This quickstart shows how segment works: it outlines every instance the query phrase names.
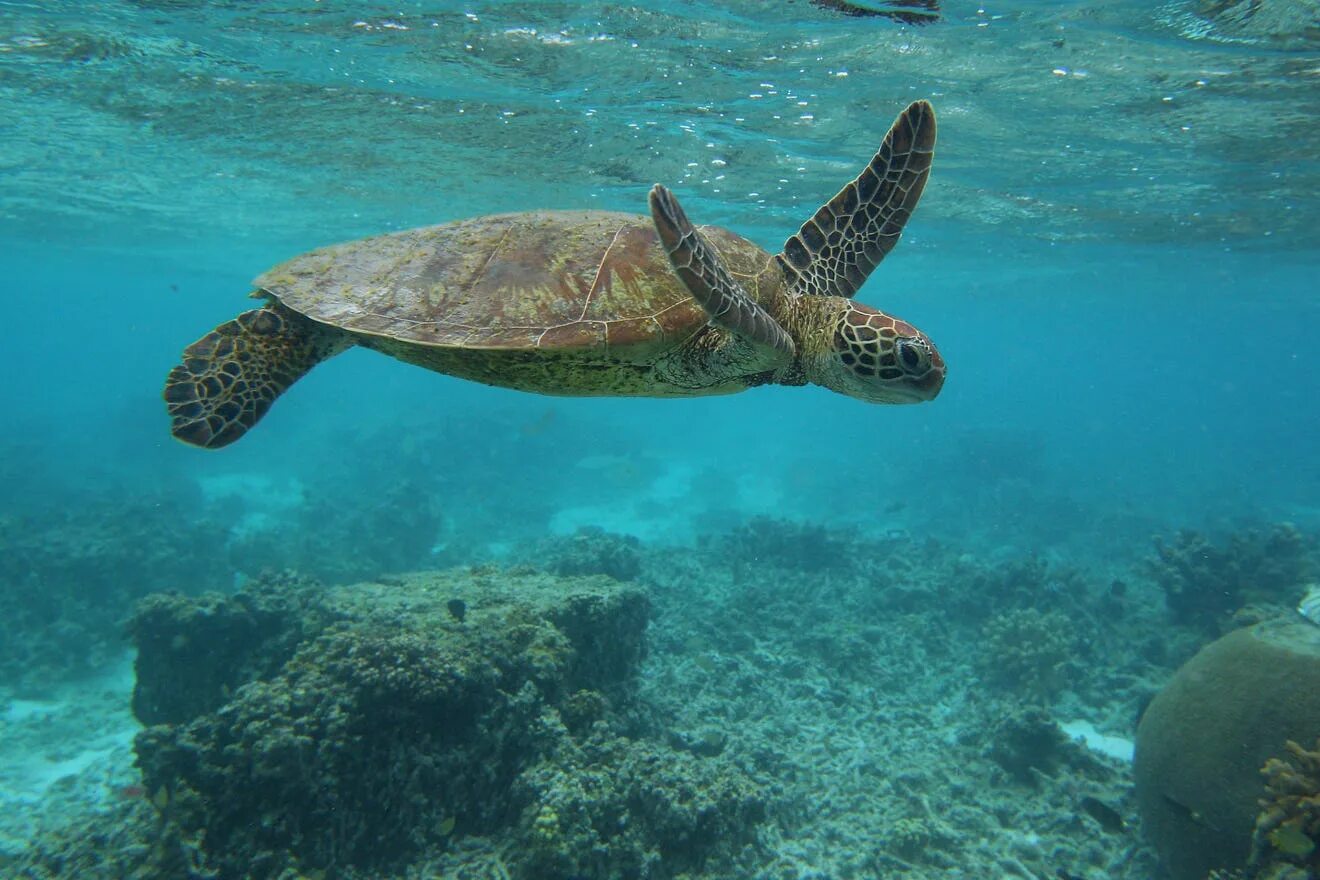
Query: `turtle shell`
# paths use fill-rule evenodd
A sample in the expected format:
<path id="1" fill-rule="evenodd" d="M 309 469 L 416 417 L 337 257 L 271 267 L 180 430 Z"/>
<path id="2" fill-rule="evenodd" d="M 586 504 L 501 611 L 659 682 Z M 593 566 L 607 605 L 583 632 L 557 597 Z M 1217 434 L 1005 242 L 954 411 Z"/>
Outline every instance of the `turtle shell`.
<path id="1" fill-rule="evenodd" d="M 616 356 L 631 347 L 651 351 L 681 342 L 706 324 L 708 318 L 673 271 L 649 217 L 611 212 L 539 212 L 487 216 L 334 245 L 308 252 L 272 269 L 255 280 L 260 292 L 274 296 L 285 305 L 316 320 L 351 331 L 426 346 L 518 350 L 523 349 L 576 350 L 609 348 Z M 749 294 L 756 295 L 752 278 L 764 270 L 771 256 L 752 243 L 727 230 L 706 226 L 702 232 L 720 253 L 733 275 L 748 279 Z"/>

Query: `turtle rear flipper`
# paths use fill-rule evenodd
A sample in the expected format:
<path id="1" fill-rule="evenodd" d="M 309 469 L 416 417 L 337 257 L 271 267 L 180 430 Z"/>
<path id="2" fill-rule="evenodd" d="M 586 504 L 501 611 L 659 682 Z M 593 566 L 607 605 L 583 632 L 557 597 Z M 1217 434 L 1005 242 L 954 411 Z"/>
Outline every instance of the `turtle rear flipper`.
<path id="1" fill-rule="evenodd" d="M 276 398 L 317 363 L 348 348 L 353 342 L 344 332 L 315 322 L 274 304 L 244 313 L 220 325 L 184 350 L 181 364 L 169 370 L 163 393 L 172 422 L 171 431 L 176 438 L 193 445 L 208 448 L 224 447 L 240 438 L 264 415 Z"/>
<path id="2" fill-rule="evenodd" d="M 921 197 L 932 164 L 936 137 L 935 113 L 931 105 L 924 100 L 911 103 L 896 119 L 875 156 L 861 174 L 815 213 L 785 244 L 777 259 L 787 276 L 792 294 L 852 297 L 870 274 L 898 242 L 905 225 Z"/>
<path id="3" fill-rule="evenodd" d="M 655 184 L 650 193 L 649 200 L 653 220 L 665 250 L 676 273 L 715 325 L 729 331 L 756 348 L 764 355 L 767 365 L 791 359 L 795 352 L 794 342 L 784 328 L 763 308 L 750 298 L 730 274 L 716 251 L 690 222 L 675 196 L 662 185 Z"/>

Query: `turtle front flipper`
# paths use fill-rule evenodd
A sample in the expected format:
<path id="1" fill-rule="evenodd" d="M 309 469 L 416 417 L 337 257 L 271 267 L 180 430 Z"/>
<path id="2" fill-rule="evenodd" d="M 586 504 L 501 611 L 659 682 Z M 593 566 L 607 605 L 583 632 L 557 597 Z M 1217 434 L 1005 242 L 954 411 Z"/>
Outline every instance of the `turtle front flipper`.
<path id="1" fill-rule="evenodd" d="M 169 370 L 163 393 L 172 422 L 171 431 L 176 438 L 195 446 L 214 448 L 225 446 L 242 437 L 267 411 L 276 398 L 317 363 L 352 346 L 352 339 L 343 331 L 320 324 L 273 303 L 223 323 L 184 350 L 181 364 Z"/>
<path id="2" fill-rule="evenodd" d="M 897 244 L 905 224 L 918 203 L 930 172 L 936 138 L 936 125 L 933 107 L 924 100 L 910 104 L 897 118 L 869 165 L 787 240 L 777 259 L 787 276 L 791 294 L 852 297 L 872 271 Z"/>
<path id="3" fill-rule="evenodd" d="M 793 340 L 781 325 L 748 295 L 733 278 L 712 246 L 689 221 L 674 195 L 657 183 L 650 192 L 649 201 L 654 223 L 674 270 L 715 325 L 729 331 L 762 351 L 770 363 L 790 360 L 796 351 Z"/>

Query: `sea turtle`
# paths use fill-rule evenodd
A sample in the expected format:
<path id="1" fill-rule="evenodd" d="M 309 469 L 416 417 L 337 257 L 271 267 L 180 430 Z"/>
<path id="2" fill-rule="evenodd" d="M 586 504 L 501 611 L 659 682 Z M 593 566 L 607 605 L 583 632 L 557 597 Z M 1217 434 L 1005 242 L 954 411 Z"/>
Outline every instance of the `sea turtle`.
<path id="1" fill-rule="evenodd" d="M 498 386 L 555 395 L 688 396 L 731 393 L 763 384 L 817 384 L 871 403 L 905 403 L 933 399 L 945 380 L 944 362 L 930 340 L 912 325 L 851 300 L 876 264 L 894 247 L 927 182 L 937 132 L 931 104 L 919 100 L 902 111 L 866 169 L 812 216 L 775 256 L 722 227 L 693 227 L 672 192 L 657 183 L 649 193 L 650 217 L 599 211 L 530 212 L 481 217 L 325 247 L 294 258 L 256 278 L 254 296 L 267 303 L 220 325 L 190 346 L 167 377 L 164 394 L 176 438 L 211 449 L 233 443 L 253 426 L 282 392 L 319 362 L 357 344 L 435 371 Z"/>

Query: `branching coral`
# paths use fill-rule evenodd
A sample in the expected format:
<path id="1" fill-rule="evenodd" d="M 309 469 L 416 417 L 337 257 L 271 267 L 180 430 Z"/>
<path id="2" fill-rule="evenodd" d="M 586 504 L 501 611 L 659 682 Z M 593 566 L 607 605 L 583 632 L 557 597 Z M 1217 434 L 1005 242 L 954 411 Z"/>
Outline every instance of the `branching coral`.
<path id="1" fill-rule="evenodd" d="M 1320 867 L 1320 738 L 1313 750 L 1308 750 L 1292 740 L 1286 743 L 1287 757 L 1269 759 L 1261 771 L 1266 779 L 1266 797 L 1261 801 L 1262 811 L 1258 817 L 1253 838 L 1253 849 L 1250 865 L 1259 877 L 1277 877 L 1284 865 L 1307 868 L 1312 878 Z"/>
<path id="2" fill-rule="evenodd" d="M 998 616 L 987 623 L 984 630 L 984 650 L 981 660 L 983 675 L 988 682 L 1019 692 L 1028 698 L 1048 701 L 1068 684 L 1068 662 L 1073 653 L 1075 639 L 1072 634 L 1073 623 L 1059 612 L 1043 612 L 1033 609 L 1018 609 Z"/>
<path id="3" fill-rule="evenodd" d="M 1311 567 L 1307 538 L 1293 525 L 1283 522 L 1263 531 L 1252 529 L 1236 532 L 1216 543 L 1196 531 L 1181 530 L 1171 542 L 1155 538 L 1155 556 L 1147 560 L 1145 570 L 1165 592 L 1167 606 L 1176 622 L 1201 626 L 1214 631 L 1224 617 L 1250 601 L 1280 601 L 1289 597 L 1289 593 L 1306 580 Z"/>

